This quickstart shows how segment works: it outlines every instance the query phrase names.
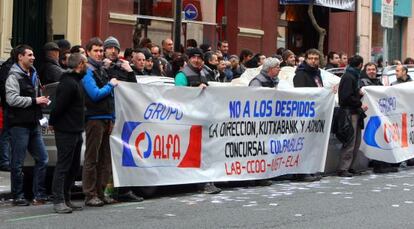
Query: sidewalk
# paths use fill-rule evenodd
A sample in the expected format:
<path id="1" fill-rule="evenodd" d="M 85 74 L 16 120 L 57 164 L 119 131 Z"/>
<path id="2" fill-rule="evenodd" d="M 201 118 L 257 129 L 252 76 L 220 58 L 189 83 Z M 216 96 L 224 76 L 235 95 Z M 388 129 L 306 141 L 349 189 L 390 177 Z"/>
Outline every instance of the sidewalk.
<path id="1" fill-rule="evenodd" d="M 10 180 L 10 172 L 8 172 L 0 171 L 0 200 L 4 198 L 10 198 L 11 189 Z"/>

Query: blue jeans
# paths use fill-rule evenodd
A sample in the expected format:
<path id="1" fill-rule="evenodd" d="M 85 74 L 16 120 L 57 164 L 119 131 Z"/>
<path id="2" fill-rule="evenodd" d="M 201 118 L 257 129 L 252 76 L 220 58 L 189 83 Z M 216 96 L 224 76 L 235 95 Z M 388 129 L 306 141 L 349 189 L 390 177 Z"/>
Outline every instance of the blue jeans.
<path id="1" fill-rule="evenodd" d="M 48 155 L 45 149 L 44 143 L 41 134 L 40 126 L 38 125 L 32 128 L 20 127 L 12 127 L 9 129 L 11 146 L 11 186 L 13 197 L 16 199 L 24 198 L 23 183 L 23 174 L 22 170 L 27 150 L 30 153 L 35 161 L 35 165 L 33 171 L 33 194 L 36 199 L 46 198 L 45 178 L 48 160 Z"/>
<path id="2" fill-rule="evenodd" d="M 10 135 L 8 130 L 7 117 L 7 109 L 3 108 L 3 129 L 1 130 L 0 139 L 0 167 L 8 167 L 10 164 Z"/>

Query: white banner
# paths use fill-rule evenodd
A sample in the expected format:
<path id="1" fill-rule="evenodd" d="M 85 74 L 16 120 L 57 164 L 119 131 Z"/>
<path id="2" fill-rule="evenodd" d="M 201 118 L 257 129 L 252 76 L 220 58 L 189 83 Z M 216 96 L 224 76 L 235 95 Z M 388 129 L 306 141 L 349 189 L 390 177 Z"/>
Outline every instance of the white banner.
<path id="1" fill-rule="evenodd" d="M 115 88 L 116 122 L 110 139 L 114 182 L 116 187 L 123 186 L 150 186 L 219 181 L 251 180 L 269 178 L 285 174 L 312 173 L 324 171 L 331 121 L 334 105 L 334 96 L 330 90 L 315 88 L 299 88 L 280 90 L 265 88 L 233 87 L 209 87 L 203 90 L 196 88 L 122 83 Z"/>
<path id="2" fill-rule="evenodd" d="M 414 108 L 411 103 L 411 99 L 414 95 L 413 90 L 414 83 L 405 83 L 393 86 L 371 86 L 365 87 L 366 93 L 362 102 L 368 104 L 367 118 L 365 120 L 365 127 L 362 136 L 361 152 L 362 150 L 368 158 L 391 163 L 398 163 L 414 157 L 414 148 L 413 144 L 414 136 Z"/>

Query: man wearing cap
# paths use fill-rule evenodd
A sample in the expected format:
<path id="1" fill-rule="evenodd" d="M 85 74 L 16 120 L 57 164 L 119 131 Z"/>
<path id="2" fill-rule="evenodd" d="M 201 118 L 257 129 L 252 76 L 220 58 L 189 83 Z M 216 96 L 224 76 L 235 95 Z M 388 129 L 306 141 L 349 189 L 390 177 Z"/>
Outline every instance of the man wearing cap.
<path id="1" fill-rule="evenodd" d="M 201 50 L 197 48 L 191 48 L 186 52 L 188 52 L 188 56 L 189 58 L 188 63 L 181 72 L 178 73 L 175 78 L 175 85 L 178 86 L 183 86 L 200 87 L 204 88 L 208 85 L 207 81 L 208 81 L 202 70 L 203 68 L 203 54 Z"/>
<path id="2" fill-rule="evenodd" d="M 144 70 L 146 75 L 157 75 L 157 71 L 155 70 L 154 72 L 154 66 L 153 57 L 151 53 L 148 49 L 145 48 L 143 51 L 145 58 L 144 66 L 145 64 Z"/>
<path id="3" fill-rule="evenodd" d="M 119 59 L 120 45 L 118 40 L 115 37 L 111 36 L 104 41 L 104 53 L 105 57 L 104 62 L 109 78 L 116 78 L 117 80 L 131 82 L 137 82 L 134 72 L 130 65 L 128 61 Z"/>
<path id="4" fill-rule="evenodd" d="M 54 42 L 49 42 L 45 44 L 43 48 L 45 52 L 45 61 L 41 69 L 40 74 L 41 79 L 43 84 L 48 84 L 56 82 L 58 82 L 60 78 L 64 71 L 64 69 L 60 66 L 59 61 L 59 55 L 60 49 L 56 43 Z"/>
<path id="5" fill-rule="evenodd" d="M 205 88 L 208 84 L 207 79 L 202 70 L 203 68 L 203 54 L 201 50 L 197 48 L 191 48 L 187 50 L 189 59 L 187 65 L 183 69 L 183 70 L 178 73 L 175 78 L 175 86 L 185 86 Z M 216 194 L 221 192 L 221 189 L 215 186 L 213 182 L 202 183 L 201 186 L 203 192 L 207 194 Z"/>

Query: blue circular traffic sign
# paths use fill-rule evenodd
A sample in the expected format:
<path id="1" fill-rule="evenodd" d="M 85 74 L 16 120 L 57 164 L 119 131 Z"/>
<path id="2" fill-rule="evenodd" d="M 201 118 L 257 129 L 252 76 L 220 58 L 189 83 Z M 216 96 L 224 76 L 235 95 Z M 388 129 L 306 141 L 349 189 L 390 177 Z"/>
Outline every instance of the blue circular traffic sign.
<path id="1" fill-rule="evenodd" d="M 197 7 L 193 4 L 190 3 L 188 4 L 184 7 L 185 17 L 186 20 L 195 20 L 198 16 L 198 11 Z"/>

